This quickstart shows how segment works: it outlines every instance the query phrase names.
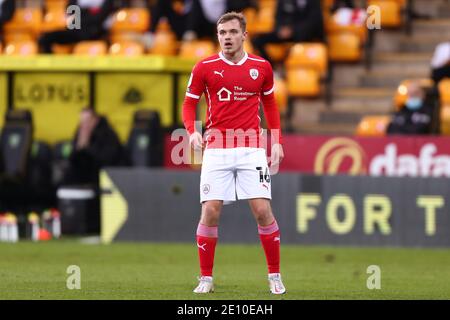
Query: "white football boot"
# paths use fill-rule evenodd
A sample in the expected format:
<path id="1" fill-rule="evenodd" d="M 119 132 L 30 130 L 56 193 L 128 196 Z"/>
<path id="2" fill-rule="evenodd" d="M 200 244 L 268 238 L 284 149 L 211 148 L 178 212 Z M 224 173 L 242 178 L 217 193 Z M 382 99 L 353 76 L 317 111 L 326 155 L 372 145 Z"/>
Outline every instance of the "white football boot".
<path id="1" fill-rule="evenodd" d="M 214 292 L 213 277 L 207 276 L 202 276 L 198 278 L 199 282 L 198 286 L 192 291 L 195 293 L 210 293 Z"/>
<path id="2" fill-rule="evenodd" d="M 283 284 L 280 273 L 271 273 L 273 274 L 269 274 L 268 279 L 269 283 L 270 291 L 272 294 L 283 294 L 287 291 L 286 290 Z"/>

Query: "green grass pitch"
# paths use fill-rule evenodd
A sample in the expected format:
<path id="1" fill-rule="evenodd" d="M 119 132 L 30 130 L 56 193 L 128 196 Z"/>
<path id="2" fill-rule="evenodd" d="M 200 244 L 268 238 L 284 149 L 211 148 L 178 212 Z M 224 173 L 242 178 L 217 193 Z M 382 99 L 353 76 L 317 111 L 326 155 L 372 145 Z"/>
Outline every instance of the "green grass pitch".
<path id="1" fill-rule="evenodd" d="M 450 299 L 450 249 L 365 248 L 282 245 L 281 253 L 283 277 L 288 293 L 282 296 L 274 296 L 268 293 L 265 260 L 262 249 L 259 245 L 227 245 L 219 243 L 216 251 L 215 278 L 216 293 L 198 296 L 192 293 L 198 273 L 197 253 L 195 244 L 117 243 L 110 245 L 86 245 L 74 240 L 62 240 L 43 243 L 22 242 L 15 244 L 0 244 L 0 299 L 172 299 L 250 299 L 254 300 L 281 299 L 297 300 L 306 299 Z M 67 290 L 66 281 L 70 275 L 66 272 L 69 265 L 78 265 L 81 270 L 81 290 Z M 381 270 L 381 289 L 368 290 L 366 284 L 369 275 L 366 268 L 370 265 L 378 265 Z"/>

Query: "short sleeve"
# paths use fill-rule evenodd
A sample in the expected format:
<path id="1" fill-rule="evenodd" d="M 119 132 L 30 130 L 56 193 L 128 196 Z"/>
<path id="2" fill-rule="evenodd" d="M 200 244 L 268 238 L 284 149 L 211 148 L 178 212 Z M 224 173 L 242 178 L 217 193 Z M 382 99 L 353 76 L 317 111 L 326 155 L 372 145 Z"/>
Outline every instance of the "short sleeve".
<path id="1" fill-rule="evenodd" d="M 194 67 L 192 71 L 187 85 L 186 96 L 196 99 L 200 99 L 201 96 L 205 89 L 205 82 L 204 84 L 202 65 L 203 64 L 199 63 L 194 66 Z"/>
<path id="2" fill-rule="evenodd" d="M 262 91 L 263 95 L 269 95 L 273 93 L 274 91 L 274 77 L 272 68 L 271 64 L 267 61 L 266 63 L 265 70 L 265 74 L 263 86 Z"/>

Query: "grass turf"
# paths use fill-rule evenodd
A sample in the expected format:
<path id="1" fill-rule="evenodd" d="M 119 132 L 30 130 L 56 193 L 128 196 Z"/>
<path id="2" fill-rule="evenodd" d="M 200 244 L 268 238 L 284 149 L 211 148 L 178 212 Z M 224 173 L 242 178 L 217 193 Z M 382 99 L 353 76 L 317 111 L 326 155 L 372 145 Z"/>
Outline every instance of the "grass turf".
<path id="1" fill-rule="evenodd" d="M 250 299 L 254 300 L 277 299 L 450 299 L 450 249 L 362 248 L 282 245 L 281 253 L 283 277 L 288 293 L 282 296 L 273 296 L 268 293 L 265 259 L 260 245 L 229 245 L 219 244 L 216 251 L 215 276 L 216 293 L 206 295 L 196 295 L 192 293 L 198 272 L 197 249 L 194 244 L 118 243 L 110 245 L 88 245 L 73 241 L 52 241 L 45 243 L 22 242 L 15 244 L 0 244 L 0 299 L 183 299 Z M 81 290 L 68 290 L 65 282 L 69 276 L 66 272 L 68 265 L 78 265 L 81 269 Z M 366 272 L 368 265 L 378 265 L 381 269 L 381 290 L 367 290 L 366 282 L 369 276 Z"/>

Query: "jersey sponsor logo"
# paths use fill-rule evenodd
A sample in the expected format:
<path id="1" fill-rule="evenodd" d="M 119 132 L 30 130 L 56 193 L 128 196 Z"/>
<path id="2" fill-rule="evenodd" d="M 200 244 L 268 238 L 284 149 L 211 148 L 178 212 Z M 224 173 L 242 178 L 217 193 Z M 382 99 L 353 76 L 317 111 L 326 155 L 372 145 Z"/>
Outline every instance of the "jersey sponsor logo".
<path id="1" fill-rule="evenodd" d="M 223 79 L 224 78 L 224 74 L 223 76 L 224 70 L 220 71 L 222 72 L 214 71 L 214 74 L 220 75 Z"/>
<path id="2" fill-rule="evenodd" d="M 233 93 L 224 87 L 223 87 L 217 92 L 218 98 L 219 96 L 219 101 L 230 101 L 231 99 L 231 93 Z"/>
<path id="3" fill-rule="evenodd" d="M 253 68 L 249 70 L 250 76 L 253 80 L 256 80 L 257 79 L 259 75 L 259 71 L 256 69 Z"/>
<path id="4" fill-rule="evenodd" d="M 209 184 L 205 184 L 202 186 L 202 190 L 204 194 L 208 194 L 210 191 L 210 186 Z"/>

